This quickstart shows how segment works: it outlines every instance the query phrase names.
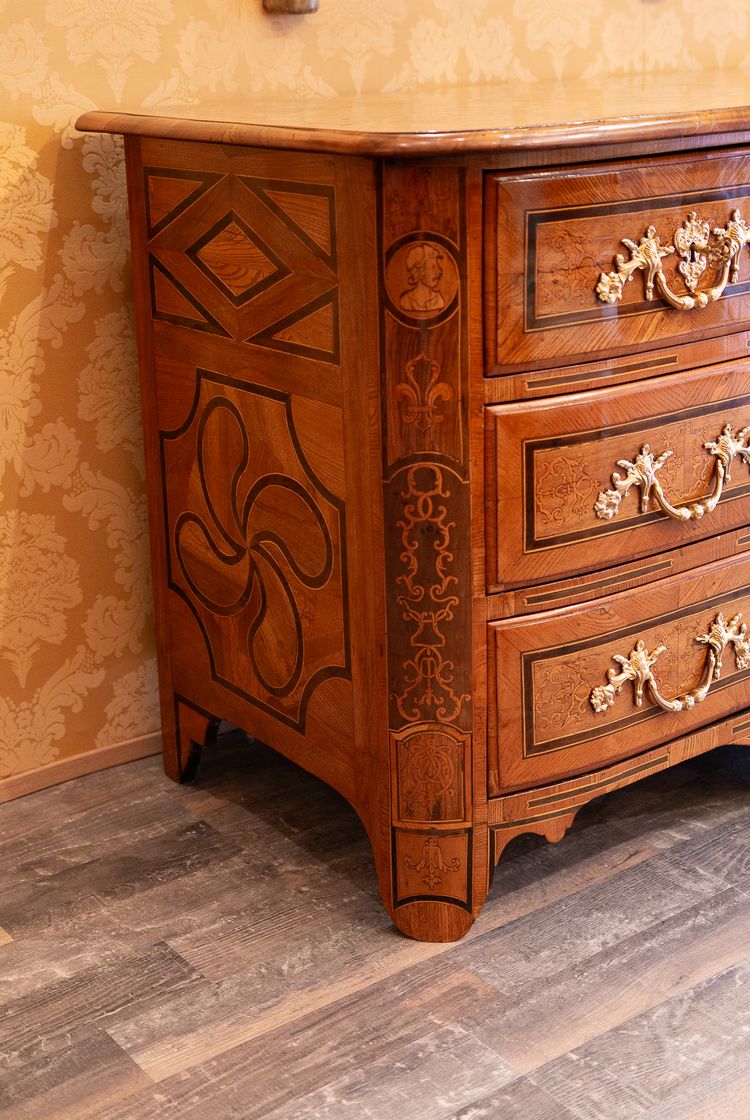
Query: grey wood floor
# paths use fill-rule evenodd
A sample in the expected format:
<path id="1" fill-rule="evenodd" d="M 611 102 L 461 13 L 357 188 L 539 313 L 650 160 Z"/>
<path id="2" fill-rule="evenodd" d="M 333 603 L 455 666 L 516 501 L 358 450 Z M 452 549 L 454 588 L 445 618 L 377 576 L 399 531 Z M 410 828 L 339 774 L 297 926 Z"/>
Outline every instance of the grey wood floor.
<path id="1" fill-rule="evenodd" d="M 559 846 L 520 837 L 498 868 L 491 897 L 471 935 L 458 945 L 438 946 L 410 942 L 395 931 L 378 903 L 367 842 L 353 811 L 326 787 L 260 746 L 231 733 L 206 755 L 197 784 L 179 788 L 162 777 L 159 759 L 149 759 L 71 782 L 0 807 L 0 1120 L 515 1120 L 743 1120 L 750 1117 L 750 752 L 726 748 L 591 804 Z"/>

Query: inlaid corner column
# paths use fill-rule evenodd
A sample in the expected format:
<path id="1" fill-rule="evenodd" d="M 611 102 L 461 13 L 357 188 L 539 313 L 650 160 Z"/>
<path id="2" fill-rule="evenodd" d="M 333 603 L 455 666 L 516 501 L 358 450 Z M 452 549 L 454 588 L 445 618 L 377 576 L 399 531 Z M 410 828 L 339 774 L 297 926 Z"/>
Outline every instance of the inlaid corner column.
<path id="1" fill-rule="evenodd" d="M 388 686 L 391 763 L 392 914 L 397 925 L 408 934 L 433 940 L 451 940 L 465 933 L 482 902 L 486 886 L 483 868 L 475 869 L 472 767 L 472 663 L 469 455 L 467 427 L 466 217 L 464 172 L 453 166 L 384 167 L 380 223 L 381 291 L 382 453 L 385 528 Z"/>

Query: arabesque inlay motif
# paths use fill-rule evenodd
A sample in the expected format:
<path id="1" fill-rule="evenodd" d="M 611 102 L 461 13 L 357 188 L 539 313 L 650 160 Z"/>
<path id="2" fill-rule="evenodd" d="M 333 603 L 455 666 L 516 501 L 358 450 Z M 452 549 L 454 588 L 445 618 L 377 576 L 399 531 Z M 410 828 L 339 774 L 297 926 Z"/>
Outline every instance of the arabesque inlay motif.
<path id="1" fill-rule="evenodd" d="M 443 884 L 443 877 L 446 873 L 459 871 L 462 863 L 456 856 L 446 862 L 437 839 L 430 836 L 424 843 L 418 862 L 405 855 L 405 864 L 408 869 L 419 873 L 424 872 L 421 880 L 431 891 Z"/>
<path id="2" fill-rule="evenodd" d="M 664 711 L 677 712 L 690 710 L 705 699 L 712 684 L 720 679 L 722 668 L 722 654 L 729 644 L 733 646 L 737 669 L 741 671 L 750 666 L 750 642 L 740 612 L 725 623 L 723 615 L 719 612 L 706 633 L 695 638 L 695 642 L 707 646 L 707 654 L 700 682 L 696 687 L 671 699 L 666 698 L 662 695 L 652 670 L 659 657 L 668 650 L 662 643 L 650 652 L 644 640 L 639 639 L 628 656 L 614 655 L 613 659 L 620 667 L 620 671 L 609 669 L 607 673 L 609 684 L 595 687 L 590 693 L 590 702 L 596 713 L 603 713 L 613 705 L 618 694 L 627 682 L 632 681 L 634 686 L 634 700 L 637 707 L 643 706 L 643 691 L 647 688 L 649 699 Z"/>
<path id="3" fill-rule="evenodd" d="M 545 457 L 539 464 L 535 480 L 535 502 L 538 520 L 541 526 L 563 526 L 571 519 L 578 519 L 584 515 L 597 486 L 590 475 L 583 455 L 565 452 L 550 458 Z"/>
<path id="4" fill-rule="evenodd" d="M 678 310 L 690 310 L 704 307 L 720 298 L 728 284 L 738 280 L 741 250 L 750 243 L 750 229 L 736 208 L 725 227 L 710 228 L 710 223 L 693 210 L 673 234 L 672 243 L 663 244 L 654 225 L 649 225 L 638 243 L 626 238 L 621 240 L 631 253 L 628 261 L 621 253 L 615 256 L 616 269 L 608 273 L 601 273 L 596 288 L 596 294 L 604 303 L 615 304 L 622 297 L 624 284 L 632 280 L 637 271 L 645 271 L 645 297 L 650 302 L 657 294 Z M 681 258 L 678 269 L 690 294 L 681 295 L 671 290 L 662 265 L 662 259 L 675 253 Z M 710 262 L 717 270 L 715 284 L 698 292 L 697 286 Z"/>
<path id="5" fill-rule="evenodd" d="M 401 717 L 408 722 L 423 719 L 448 722 L 456 720 L 471 695 L 454 689 L 455 662 L 445 657 L 446 640 L 443 627 L 452 621 L 460 600 L 455 591 L 459 578 L 451 571 L 454 555 L 451 535 L 456 523 L 448 520 L 446 500 L 452 495 L 445 482 L 443 469 L 433 464 L 417 464 L 408 469 L 406 488 L 400 495 L 403 502 L 403 517 L 396 523 L 401 532 L 402 551 L 399 556 L 405 571 L 395 579 L 401 590 L 397 600 L 403 619 L 412 629 L 410 645 L 415 654 L 404 663 L 407 683 L 394 698 Z M 432 483 L 425 486 L 425 475 Z"/>
<path id="6" fill-rule="evenodd" d="M 460 739 L 455 739 L 445 730 L 423 730 L 402 738 L 398 745 L 398 786 L 399 794 L 398 811 L 402 820 L 411 821 L 459 820 L 465 819 L 464 774 L 465 743 Z"/>
<path id="7" fill-rule="evenodd" d="M 659 509 L 673 520 L 682 521 L 697 520 L 715 509 L 723 493 L 724 484 L 731 481 L 730 471 L 733 458 L 738 457 L 750 467 L 750 447 L 746 443 L 750 426 L 742 428 L 735 434 L 731 424 L 726 423 L 716 441 L 707 441 L 703 446 L 714 459 L 714 470 L 710 492 L 705 498 L 676 506 L 669 501 L 656 474 L 674 453 L 669 449 L 654 457 L 649 444 L 644 444 L 632 461 L 619 460 L 617 465 L 627 472 L 624 476 L 615 471 L 612 475 L 613 488 L 600 493 L 593 508 L 598 519 L 611 520 L 618 513 L 622 500 L 633 486 L 640 488 L 640 513 L 648 513 L 652 497 Z"/>

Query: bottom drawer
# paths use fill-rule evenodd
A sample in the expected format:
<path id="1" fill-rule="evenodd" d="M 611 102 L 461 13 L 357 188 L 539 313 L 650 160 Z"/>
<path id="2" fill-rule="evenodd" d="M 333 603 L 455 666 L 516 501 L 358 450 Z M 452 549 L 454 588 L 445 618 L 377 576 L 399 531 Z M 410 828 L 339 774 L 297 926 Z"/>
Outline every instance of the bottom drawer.
<path id="1" fill-rule="evenodd" d="M 566 777 L 630 756 L 750 706 L 750 635 L 745 635 L 745 621 L 750 625 L 750 556 L 732 558 L 661 582 L 647 591 L 636 588 L 580 607 L 489 623 L 490 699 L 489 796 Z"/>

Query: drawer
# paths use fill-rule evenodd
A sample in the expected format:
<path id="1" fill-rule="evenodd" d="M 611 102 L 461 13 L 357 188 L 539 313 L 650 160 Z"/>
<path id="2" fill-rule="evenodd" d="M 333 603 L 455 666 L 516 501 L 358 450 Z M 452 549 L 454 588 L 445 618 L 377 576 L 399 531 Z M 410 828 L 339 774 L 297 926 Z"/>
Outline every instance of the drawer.
<path id="1" fill-rule="evenodd" d="M 488 407 L 485 411 L 488 491 L 486 525 L 489 590 L 497 591 L 526 587 L 658 554 L 750 523 L 750 434 L 742 431 L 750 422 L 750 361 L 744 360 L 616 388 L 528 403 Z"/>
<path id="2" fill-rule="evenodd" d="M 750 557 L 738 557 L 657 583 L 651 589 L 626 591 L 571 612 L 560 611 L 489 624 L 490 733 L 489 746 L 490 795 L 561 779 L 625 758 L 737 712 L 750 704 L 750 643 L 744 632 L 744 620 L 750 623 Z M 674 712 L 661 707 L 654 690 L 665 704 L 680 694 L 708 687 L 705 696 L 688 696 Z"/>
<path id="3" fill-rule="evenodd" d="M 533 173 L 488 175 L 485 183 L 486 325 L 487 366 L 489 374 L 599 360 L 637 350 L 634 362 L 643 362 L 645 351 L 739 329 L 750 320 L 750 254 L 745 246 L 750 212 L 750 155 L 740 151 L 654 159 L 649 161 L 609 163 L 587 168 L 573 167 Z M 676 360 L 662 354 L 660 361 L 667 365 Z"/>

